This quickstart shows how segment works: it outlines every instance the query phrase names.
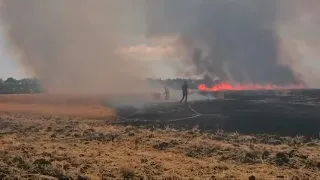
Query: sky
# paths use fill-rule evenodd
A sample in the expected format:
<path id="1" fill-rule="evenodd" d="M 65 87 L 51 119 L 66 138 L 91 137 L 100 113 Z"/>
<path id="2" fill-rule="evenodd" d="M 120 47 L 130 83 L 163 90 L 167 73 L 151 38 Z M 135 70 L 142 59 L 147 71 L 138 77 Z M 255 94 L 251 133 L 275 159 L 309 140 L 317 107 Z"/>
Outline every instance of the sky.
<path id="1" fill-rule="evenodd" d="M 167 52 L 162 52 L 167 50 L 160 45 L 149 42 L 145 36 L 146 27 L 144 25 L 145 18 L 138 7 L 132 8 L 131 6 L 131 10 L 136 8 L 135 12 L 130 11 L 130 21 L 123 22 L 123 31 L 128 30 L 128 37 L 124 38 L 126 41 L 123 45 L 127 51 L 134 51 L 129 53 L 136 55 L 148 64 L 154 73 L 154 77 L 163 78 L 170 78 L 179 76 L 175 73 L 175 69 L 179 61 L 171 57 L 163 56 Z M 0 78 L 4 78 L 10 77 L 19 78 L 28 77 L 28 75 L 24 74 L 18 60 L 16 60 L 7 54 L 6 44 L 3 31 L 2 31 L 0 26 Z M 319 27 L 314 27 L 310 25 L 313 23 L 308 23 L 309 16 L 301 16 L 301 18 L 308 18 L 306 19 L 301 19 L 301 23 L 298 27 L 295 23 L 291 26 L 288 24 L 286 29 L 282 30 L 284 35 L 288 36 L 288 39 L 297 38 L 300 36 L 304 38 L 311 36 L 310 39 L 312 40 L 319 37 L 317 32 Z M 315 72 L 315 76 L 319 77 L 320 68 L 319 53 L 311 48 L 304 48 L 301 42 L 300 52 L 301 56 L 300 58 L 304 65 Z M 136 49 L 127 50 L 132 46 L 136 46 Z M 127 8 L 124 12 L 129 11 Z M 298 34 L 304 32 L 304 34 Z M 315 33 L 317 37 L 314 37 Z M 126 7 L 130 8 L 127 6 L 122 6 Z"/>
<path id="2" fill-rule="evenodd" d="M 24 75 L 19 71 L 19 67 L 17 63 L 13 61 L 10 61 L 10 60 L 7 56 L 1 55 L 1 57 L 0 64 L 1 62 L 0 71 L 0 78 L 5 79 L 9 77 L 20 78 L 24 77 Z"/>
<path id="3" fill-rule="evenodd" d="M 29 77 L 29 75 L 25 74 L 22 69 L 18 61 L 17 61 L 12 58 L 7 54 L 6 53 L 5 45 L 1 42 L 0 47 L 0 79 L 5 79 L 9 77 L 13 77 L 19 79 Z M 165 79 L 174 77 L 175 75 L 174 69 L 164 60 L 160 59 L 158 59 L 149 58 L 144 60 L 150 64 L 150 68 L 151 68 L 154 74 L 154 77 Z M 160 57 L 155 57 L 158 58 Z"/>
<path id="4" fill-rule="evenodd" d="M 145 36 L 145 31 L 144 20 L 145 22 L 144 16 L 142 13 L 141 7 L 134 7 L 135 4 L 133 0 L 131 6 L 125 6 L 124 4 L 121 13 L 130 14 L 129 18 L 128 18 L 123 21 L 121 30 L 122 30 L 121 34 L 125 35 L 122 40 L 123 49 L 133 56 L 136 56 L 147 64 L 152 71 L 154 77 L 161 78 L 170 78 L 175 76 L 175 74 L 171 63 L 167 63 L 173 59 L 164 58 L 161 54 L 163 48 L 158 45 L 150 45 L 152 44 Z M 4 31 L 0 24 L 0 78 L 4 79 L 10 77 L 19 78 L 30 77 L 30 75 L 24 73 L 21 65 L 19 60 L 14 57 L 9 57 L 6 47 L 7 45 Z M 131 53 L 127 49 L 131 47 L 132 46 L 138 46 Z"/>
<path id="5" fill-rule="evenodd" d="M 131 43 L 131 46 L 138 43 L 142 43 L 143 44 L 126 51 L 131 51 L 132 55 L 137 55 L 138 57 L 142 57 L 143 60 L 150 64 L 150 68 L 151 68 L 153 72 L 155 77 L 160 78 L 167 79 L 165 78 L 179 77 L 175 73 L 174 67 L 174 63 L 178 63 L 176 60 L 169 57 L 165 57 L 161 55 L 161 52 L 166 50 L 161 49 L 161 47 L 149 45 L 147 41 L 143 36 L 139 37 L 140 36 L 135 36 L 132 38 L 128 38 L 127 46 L 126 49 L 129 49 Z M 22 71 L 21 66 L 18 61 L 8 55 L 6 47 L 6 42 L 4 36 L 3 30 L 0 30 L 0 78 L 5 79 L 9 77 L 19 78 L 31 77 Z M 302 53 L 306 55 L 302 57 L 304 61 L 308 67 L 313 67 L 313 70 L 320 71 L 320 63 L 318 59 L 317 60 L 317 55 L 312 55 L 312 53 Z M 146 56 L 145 52 L 149 52 L 147 56 Z M 147 51 L 146 48 L 150 48 Z"/>
<path id="6" fill-rule="evenodd" d="M 9 57 L 8 53 L 7 55 L 6 44 L 3 32 L 0 27 L 0 78 L 5 79 L 9 77 L 11 77 L 18 78 L 18 79 L 26 77 L 26 76 L 22 71 L 22 69 L 18 66 L 20 66 L 18 62 Z"/>

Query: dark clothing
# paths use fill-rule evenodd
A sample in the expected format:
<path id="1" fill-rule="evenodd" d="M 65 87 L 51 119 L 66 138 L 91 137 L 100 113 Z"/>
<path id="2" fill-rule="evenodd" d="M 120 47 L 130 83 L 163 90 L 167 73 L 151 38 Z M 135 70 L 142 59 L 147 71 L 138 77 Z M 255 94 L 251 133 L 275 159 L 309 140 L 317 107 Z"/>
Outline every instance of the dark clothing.
<path id="1" fill-rule="evenodd" d="M 180 101 L 181 104 L 184 99 L 186 104 L 187 102 L 187 100 L 188 94 L 183 92 L 183 96 L 181 100 Z"/>
<path id="2" fill-rule="evenodd" d="M 189 85 L 185 84 L 183 85 L 182 86 L 182 90 L 184 94 L 188 94 L 188 86 Z"/>
<path id="3" fill-rule="evenodd" d="M 165 89 L 165 94 L 164 92 L 165 96 L 165 100 L 168 100 L 169 98 L 170 92 L 169 94 L 169 90 L 166 86 Z"/>
<path id="4" fill-rule="evenodd" d="M 185 83 L 182 87 L 183 96 L 181 100 L 180 101 L 181 104 L 184 99 L 186 104 L 187 101 L 188 93 L 188 85 L 186 84 Z"/>

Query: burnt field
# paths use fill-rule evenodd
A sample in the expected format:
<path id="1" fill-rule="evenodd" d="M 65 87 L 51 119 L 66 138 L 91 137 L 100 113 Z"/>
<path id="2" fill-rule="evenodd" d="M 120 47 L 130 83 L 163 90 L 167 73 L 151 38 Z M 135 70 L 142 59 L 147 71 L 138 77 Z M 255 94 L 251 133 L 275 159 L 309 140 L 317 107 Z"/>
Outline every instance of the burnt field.
<path id="1" fill-rule="evenodd" d="M 128 107 L 124 108 L 118 108 L 118 113 L 121 119 L 116 123 L 128 125 L 151 127 L 171 127 L 179 130 L 196 128 L 205 131 L 213 131 L 222 130 L 228 132 L 237 132 L 247 134 L 273 134 L 285 136 L 292 136 L 301 135 L 311 137 L 319 137 L 320 127 L 320 90 L 292 90 L 284 93 L 278 93 L 274 91 L 241 91 L 225 92 L 224 99 L 197 101 L 193 101 L 186 104 L 181 104 L 177 102 L 158 103 L 148 104 L 141 108 Z"/>

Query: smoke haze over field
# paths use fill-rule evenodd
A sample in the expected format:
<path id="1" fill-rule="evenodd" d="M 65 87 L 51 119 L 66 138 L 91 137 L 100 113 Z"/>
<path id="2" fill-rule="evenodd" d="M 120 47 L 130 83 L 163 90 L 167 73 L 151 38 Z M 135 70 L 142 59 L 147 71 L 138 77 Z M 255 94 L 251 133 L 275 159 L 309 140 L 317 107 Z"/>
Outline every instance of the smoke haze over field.
<path id="1" fill-rule="evenodd" d="M 101 0 L 29 0 L 25 1 L 17 0 L 1 0 L 2 7 L 1 12 L 3 23 L 6 26 L 8 38 L 12 48 L 15 48 L 14 56 L 19 59 L 25 67 L 30 68 L 42 81 L 50 91 L 57 92 L 75 93 L 132 92 L 139 92 L 146 89 L 141 80 L 150 75 L 143 63 L 115 53 L 115 50 L 125 41 L 127 36 L 123 22 L 134 13 L 134 10 L 124 4 L 128 5 L 127 1 Z"/>
<path id="2" fill-rule="evenodd" d="M 320 49 L 320 25 L 319 0 L 291 1 L 279 0 L 126 0 L 1 0 L 1 18 L 6 29 L 9 42 L 15 50 L 12 54 L 29 70 L 42 80 L 48 89 L 55 92 L 83 92 L 87 93 L 114 92 L 139 92 L 147 89 L 145 84 L 140 80 L 154 76 L 149 62 L 141 59 L 167 59 L 163 64 L 174 70 L 177 76 L 194 77 L 205 76 L 208 80 L 220 78 L 229 82 L 242 83 L 254 83 L 289 84 L 302 81 L 313 87 L 320 85 L 320 69 L 316 69 L 313 63 L 318 61 Z M 155 40 L 152 46 L 143 40 L 144 34 L 149 41 Z M 165 68 L 158 71 L 170 72 Z M 134 43 L 127 43 L 134 39 Z M 180 61 L 174 63 L 172 59 Z"/>
<path id="3" fill-rule="evenodd" d="M 291 53 L 296 50 L 281 47 L 286 40 L 286 43 L 293 44 L 290 41 L 296 38 L 294 35 L 285 39 L 281 35 L 286 34 L 293 34 L 297 19 L 306 13 L 319 14 L 313 7 L 319 7 L 319 3 L 315 1 L 302 1 L 258 0 L 203 0 L 199 1 L 189 0 L 149 0 L 147 6 L 147 29 L 149 37 L 164 37 L 176 35 L 181 36 L 178 42 L 180 49 L 180 53 L 184 55 L 185 62 L 191 69 L 192 73 L 201 74 L 206 73 L 210 76 L 215 77 L 217 76 L 222 79 L 239 83 L 243 83 L 247 82 L 258 83 L 286 84 L 300 82 L 308 79 L 305 72 L 300 71 L 293 66 L 293 62 L 297 63 L 301 59 Z M 317 22 L 314 21 L 307 25 L 299 38 L 304 42 L 307 34 L 319 37 L 314 31 L 310 33 L 308 28 Z M 282 32 L 279 31 L 290 22 L 294 25 Z M 304 76 L 298 74 L 304 72 Z"/>

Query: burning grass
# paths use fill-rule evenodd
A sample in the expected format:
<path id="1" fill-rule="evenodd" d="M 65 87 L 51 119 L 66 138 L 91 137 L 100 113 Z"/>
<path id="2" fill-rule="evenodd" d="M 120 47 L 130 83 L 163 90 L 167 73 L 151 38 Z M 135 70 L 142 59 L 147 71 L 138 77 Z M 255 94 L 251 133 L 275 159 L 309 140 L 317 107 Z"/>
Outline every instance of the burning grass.
<path id="1" fill-rule="evenodd" d="M 280 86 L 282 85 L 264 84 L 232 84 L 225 82 L 221 82 L 217 84 L 216 84 L 211 87 L 208 87 L 204 84 L 200 84 L 197 88 L 201 91 L 211 92 L 222 91 L 233 91 L 252 90 L 277 90 L 296 89 L 302 89 L 306 88 L 304 85 L 300 84 L 292 84 L 286 85 Z"/>

